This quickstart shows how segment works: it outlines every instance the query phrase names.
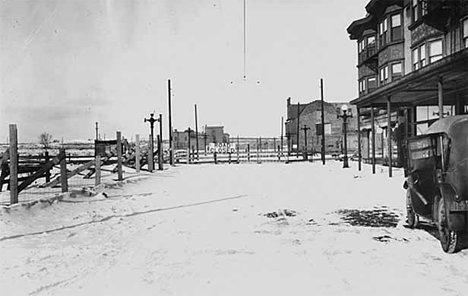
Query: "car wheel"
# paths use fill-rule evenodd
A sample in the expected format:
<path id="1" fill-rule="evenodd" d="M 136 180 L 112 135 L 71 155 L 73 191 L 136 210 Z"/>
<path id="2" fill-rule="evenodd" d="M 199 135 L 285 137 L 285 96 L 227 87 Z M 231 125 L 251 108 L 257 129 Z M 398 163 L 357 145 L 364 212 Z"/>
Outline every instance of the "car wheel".
<path id="1" fill-rule="evenodd" d="M 407 212 L 406 213 L 406 219 L 407 225 L 411 228 L 416 228 L 419 224 L 419 216 L 416 214 L 412 205 L 411 198 L 411 193 L 409 188 L 407 191 L 406 208 Z"/>
<path id="2" fill-rule="evenodd" d="M 447 212 L 443 198 L 437 195 L 434 200 L 438 200 L 437 222 L 437 226 L 439 231 L 440 240 L 442 248 L 446 253 L 455 253 L 461 250 L 463 243 L 463 236 L 464 236 L 461 232 L 453 231 L 448 228 L 448 219 Z"/>

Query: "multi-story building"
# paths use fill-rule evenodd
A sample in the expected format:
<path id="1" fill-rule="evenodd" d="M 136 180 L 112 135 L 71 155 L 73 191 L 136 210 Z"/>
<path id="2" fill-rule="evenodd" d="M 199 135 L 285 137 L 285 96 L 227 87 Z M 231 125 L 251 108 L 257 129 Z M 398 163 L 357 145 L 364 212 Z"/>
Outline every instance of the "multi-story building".
<path id="1" fill-rule="evenodd" d="M 425 131 L 427 127 L 440 117 L 468 113 L 468 0 L 372 0 L 365 6 L 368 15 L 351 23 L 347 30 L 351 40 L 357 40 L 358 97 L 350 102 L 357 106 L 360 143 L 363 158 L 375 164 L 379 157 L 383 163 L 403 164 L 405 138 L 419 134 Z"/>
<path id="2" fill-rule="evenodd" d="M 305 151 L 320 153 L 321 151 L 322 131 L 321 127 L 322 123 L 321 118 L 321 100 L 316 100 L 309 103 L 303 103 L 291 104 L 290 97 L 287 100 L 287 119 L 285 123 L 286 136 L 289 151 L 302 153 Z M 325 149 L 327 154 L 337 154 L 342 153 L 343 143 L 343 120 L 337 117 L 338 111 L 344 103 L 332 103 L 324 102 L 324 115 Z M 348 119 L 347 130 L 347 145 L 349 153 L 353 153 L 357 151 L 357 119 L 354 117 Z M 348 104 L 352 114 L 356 115 L 356 107 Z"/>

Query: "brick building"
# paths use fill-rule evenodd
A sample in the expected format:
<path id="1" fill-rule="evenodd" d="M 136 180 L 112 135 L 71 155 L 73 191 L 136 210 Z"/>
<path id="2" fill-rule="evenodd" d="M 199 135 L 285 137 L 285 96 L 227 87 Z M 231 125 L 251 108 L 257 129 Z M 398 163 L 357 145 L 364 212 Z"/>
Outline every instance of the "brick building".
<path id="1" fill-rule="evenodd" d="M 320 154 L 321 148 L 321 100 L 316 100 L 309 103 L 301 104 L 303 103 L 291 104 L 290 98 L 287 99 L 287 117 L 285 128 L 289 151 L 303 153 L 306 148 L 309 153 L 313 151 Z M 343 120 L 337 117 L 337 108 L 341 108 L 342 104 L 347 104 L 351 109 L 353 116 L 356 114 L 356 107 L 345 103 L 332 103 L 324 102 L 325 140 L 325 148 L 326 154 L 336 154 L 342 153 L 343 127 Z M 355 117 L 348 119 L 347 132 L 347 143 L 349 155 L 357 151 L 357 122 Z M 306 127 L 306 132 L 303 131 Z"/>
<path id="2" fill-rule="evenodd" d="M 359 114 L 358 119 L 361 141 L 362 157 L 373 164 L 379 162 L 401 166 L 404 162 L 404 147 L 405 139 L 423 132 L 436 120 L 441 117 L 468 113 L 468 0 L 372 0 L 364 7 L 367 13 L 365 17 L 354 21 L 347 29 L 351 40 L 357 41 L 358 69 L 358 98 L 351 101 L 357 108 Z"/>

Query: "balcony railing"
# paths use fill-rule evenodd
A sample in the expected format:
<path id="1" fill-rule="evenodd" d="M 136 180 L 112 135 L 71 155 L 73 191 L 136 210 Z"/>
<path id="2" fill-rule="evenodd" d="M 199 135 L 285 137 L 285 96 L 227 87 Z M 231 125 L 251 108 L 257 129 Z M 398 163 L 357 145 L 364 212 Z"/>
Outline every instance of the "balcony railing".
<path id="1" fill-rule="evenodd" d="M 376 55 L 377 53 L 377 47 L 375 43 L 375 41 L 364 48 L 359 55 L 358 63 L 361 64 L 365 62 Z"/>

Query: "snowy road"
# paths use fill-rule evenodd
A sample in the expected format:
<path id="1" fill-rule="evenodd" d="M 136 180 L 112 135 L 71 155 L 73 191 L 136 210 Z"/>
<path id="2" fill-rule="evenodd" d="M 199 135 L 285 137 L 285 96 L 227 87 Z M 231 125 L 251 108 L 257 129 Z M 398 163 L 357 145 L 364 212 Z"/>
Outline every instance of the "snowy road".
<path id="1" fill-rule="evenodd" d="M 340 162 L 331 162 L 325 166 L 318 163 L 217 165 L 181 166 L 139 178 L 131 178 L 122 186 L 111 186 L 104 189 L 108 196 L 78 197 L 43 208 L 17 209 L 9 212 L 0 211 L 0 295 L 7 295 L 464 295 L 468 289 L 468 249 L 453 255 L 444 254 L 436 238 L 423 229 L 413 230 L 403 228 L 404 197 L 402 172 L 398 171 L 389 179 L 386 171 L 379 168 L 377 175 L 372 175 L 368 166 L 358 173 L 354 162 L 351 169 L 343 170 Z"/>

